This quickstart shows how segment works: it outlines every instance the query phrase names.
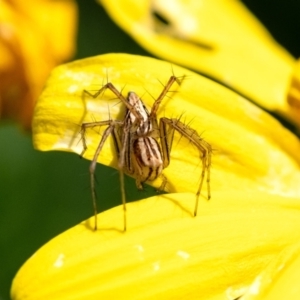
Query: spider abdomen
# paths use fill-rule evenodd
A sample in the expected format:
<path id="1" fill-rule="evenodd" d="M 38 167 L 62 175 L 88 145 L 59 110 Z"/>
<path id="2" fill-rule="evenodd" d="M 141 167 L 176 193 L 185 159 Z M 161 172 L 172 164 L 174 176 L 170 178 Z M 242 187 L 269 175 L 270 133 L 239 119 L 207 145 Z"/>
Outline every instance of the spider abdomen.
<path id="1" fill-rule="evenodd" d="M 138 137 L 133 143 L 133 151 L 132 160 L 134 168 L 135 174 L 137 178 L 140 183 L 147 181 L 152 181 L 156 179 L 161 173 L 163 169 L 163 160 L 160 147 L 157 141 L 152 137 Z"/>

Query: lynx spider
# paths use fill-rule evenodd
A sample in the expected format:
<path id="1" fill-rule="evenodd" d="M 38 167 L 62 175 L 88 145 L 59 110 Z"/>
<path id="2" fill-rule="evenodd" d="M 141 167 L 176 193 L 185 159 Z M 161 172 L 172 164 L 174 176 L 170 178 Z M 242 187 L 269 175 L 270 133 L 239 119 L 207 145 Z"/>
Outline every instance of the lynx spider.
<path id="1" fill-rule="evenodd" d="M 179 120 L 181 119 L 161 117 L 158 121 L 157 116 L 157 112 L 162 101 L 167 94 L 172 86 L 175 82 L 180 85 L 184 76 L 180 81 L 179 77 L 172 75 L 158 97 L 155 101 L 149 113 L 143 102 L 135 92 L 129 92 L 126 98 L 117 90 L 113 84 L 109 82 L 94 94 L 84 90 L 85 93 L 94 98 L 96 98 L 107 89 L 114 93 L 126 107 L 126 112 L 123 120 L 110 120 L 89 122 L 81 124 L 81 135 L 83 146 L 83 150 L 80 156 L 83 156 L 87 148 L 85 133 L 88 128 L 107 126 L 100 140 L 89 168 L 91 184 L 91 188 L 95 220 L 95 231 L 97 228 L 97 211 L 95 187 L 95 172 L 98 158 L 105 142 L 111 134 L 118 154 L 118 165 L 122 198 L 124 221 L 124 231 L 126 231 L 126 203 L 124 179 L 124 173 L 136 178 L 136 184 L 138 189 L 143 189 L 142 184 L 147 181 L 152 181 L 161 176 L 163 179 L 161 190 L 165 187 L 167 180 L 162 173 L 163 169 L 169 165 L 174 132 L 176 131 L 188 140 L 199 150 L 202 163 L 202 169 L 200 183 L 197 191 L 194 212 L 194 216 L 197 216 L 198 203 L 206 171 L 207 191 L 208 200 L 211 196 L 210 191 L 210 171 L 212 147 L 193 129 Z"/>

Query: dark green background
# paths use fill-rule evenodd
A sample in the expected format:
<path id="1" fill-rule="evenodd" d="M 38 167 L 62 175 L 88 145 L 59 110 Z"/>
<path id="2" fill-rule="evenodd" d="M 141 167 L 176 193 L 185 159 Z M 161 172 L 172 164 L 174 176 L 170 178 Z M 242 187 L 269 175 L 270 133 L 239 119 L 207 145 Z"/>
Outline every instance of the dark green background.
<path id="1" fill-rule="evenodd" d="M 2 121 L 0 128 L 0 300 L 9 298 L 9 291 L 12 278 L 23 263 L 41 246 L 51 238 L 92 215 L 92 211 L 88 171 L 89 162 L 79 158 L 77 155 L 63 152 L 38 152 L 33 149 L 30 135 L 23 132 L 17 125 Z M 147 55 L 147 52 L 142 49 L 110 20 L 100 5 L 88 0 L 78 0 L 79 8 L 79 19 L 78 48 L 76 58 L 81 58 L 108 52 L 123 52 Z M 276 39 L 283 45 L 296 57 L 300 57 L 300 0 L 264 0 L 247 0 L 243 1 L 260 19 L 271 32 Z M 118 204 L 120 197 L 118 175 L 116 171 L 100 165 L 97 171 L 97 177 L 99 182 L 98 190 L 101 186 L 101 200 L 99 204 L 103 210 Z M 147 187 L 145 192 L 137 192 L 133 179 L 127 178 L 126 183 L 127 197 L 131 200 L 142 198 L 155 193 L 151 187 Z"/>

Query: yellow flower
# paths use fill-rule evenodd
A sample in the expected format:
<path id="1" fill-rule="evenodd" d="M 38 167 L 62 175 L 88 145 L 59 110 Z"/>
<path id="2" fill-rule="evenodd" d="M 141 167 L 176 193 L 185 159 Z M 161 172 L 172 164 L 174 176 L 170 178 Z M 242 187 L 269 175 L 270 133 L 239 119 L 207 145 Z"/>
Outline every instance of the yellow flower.
<path id="1" fill-rule="evenodd" d="M 114 21 L 148 51 L 162 58 L 190 68 L 208 76 L 231 88 L 267 109 L 288 119 L 295 124 L 300 125 L 299 110 L 295 111 L 287 102 L 286 95 L 295 65 L 295 60 L 288 52 L 275 42 L 268 32 L 240 1 L 230 1 L 208 0 L 204 1 L 192 0 L 187 1 L 177 0 L 166 1 L 160 0 L 145 0 L 141 1 L 123 0 L 98 0 L 103 6 Z"/>
<path id="2" fill-rule="evenodd" d="M 163 171 L 168 179 L 167 191 L 177 193 L 155 197 L 127 205 L 128 231 L 122 232 L 122 207 L 117 207 L 98 215 L 99 231 L 92 231 L 93 219 L 84 222 L 52 240 L 27 261 L 17 274 L 12 287 L 12 299 L 88 299 L 111 298 L 134 299 L 225 299 L 233 299 L 242 295 L 246 299 L 274 299 L 274 295 L 291 295 L 291 283 L 297 277 L 299 228 L 299 177 L 300 149 L 299 140 L 268 114 L 248 102 L 242 97 L 211 81 L 175 65 L 143 57 L 111 54 L 87 59 L 60 66 L 54 70 L 36 107 L 33 123 L 34 145 L 38 150 L 61 150 L 82 153 L 82 143 L 79 132 L 81 123 L 97 120 L 122 119 L 125 110 L 109 91 L 95 99 L 83 95 L 82 90 L 97 91 L 107 78 L 125 95 L 131 90 L 140 95 L 147 106 L 151 105 L 172 73 L 187 77 L 163 103 L 158 117 L 180 118 L 198 131 L 214 148 L 211 182 L 212 200 L 207 202 L 204 186 L 197 217 L 192 217 L 195 195 L 200 178 L 201 164 L 197 150 L 177 134 L 173 146 L 170 166 Z M 191 1 L 188 6 L 184 1 L 100 1 L 115 21 L 147 49 L 157 55 L 208 75 L 257 102 L 266 109 L 277 112 L 299 125 L 299 73 L 292 57 L 280 47 L 238 1 Z M 117 161 L 113 143 L 109 139 L 97 161 L 117 168 Z M 88 148 L 84 158 L 92 159 L 103 130 L 94 129 L 86 132 Z M 286 91 L 290 96 L 286 102 Z M 152 184 L 159 186 L 159 180 Z M 289 81 L 294 72 L 294 80 Z"/>
<path id="3" fill-rule="evenodd" d="M 176 193 L 152 198 L 128 204 L 128 229 L 126 233 L 122 232 L 122 207 L 116 207 L 99 215 L 99 230 L 92 231 L 93 219 L 84 222 L 52 240 L 27 261 L 15 277 L 11 292 L 13 299 L 97 299 L 101 298 L 144 299 L 221 299 L 240 296 L 257 276 L 280 251 L 298 242 L 300 234 L 300 191 L 299 182 L 300 144 L 297 138 L 272 117 L 237 94 L 210 80 L 178 66 L 151 58 L 122 54 L 109 54 L 76 61 L 54 69 L 36 106 L 33 124 L 34 148 L 44 151 L 61 150 L 81 153 L 80 123 L 97 120 L 122 119 L 124 111 L 120 102 L 113 94 L 107 91 L 96 99 L 84 95 L 82 90 L 97 91 L 107 79 L 126 95 L 128 91 L 135 91 L 149 108 L 173 72 L 177 76 L 186 76 L 181 85 L 172 87 L 172 92 L 164 100 L 158 117 L 180 118 L 199 132 L 215 149 L 212 160 L 211 177 L 212 200 L 207 201 L 205 190 L 202 194 L 197 218 L 192 217 L 195 195 L 200 178 L 201 164 L 198 151 L 177 133 L 171 154 L 171 165 L 163 171 L 168 179 L 167 190 Z M 95 129 L 86 133 L 88 149 L 84 158 L 92 159 L 103 131 Z M 98 161 L 117 168 L 116 154 L 111 140 L 106 143 Z M 154 185 L 160 186 L 155 180 Z"/>
<path id="4" fill-rule="evenodd" d="M 5 0 L 0 2 L 0 54 L 1 58 L 0 65 L 0 114 L 1 118 L 11 118 L 20 122 L 26 128 L 30 130 L 34 104 L 40 94 L 51 69 L 58 64 L 70 57 L 74 52 L 74 43 L 76 27 L 76 20 L 77 8 L 75 2 L 71 1 L 37 1 L 33 0 L 24 2 L 16 0 L 10 1 Z"/>

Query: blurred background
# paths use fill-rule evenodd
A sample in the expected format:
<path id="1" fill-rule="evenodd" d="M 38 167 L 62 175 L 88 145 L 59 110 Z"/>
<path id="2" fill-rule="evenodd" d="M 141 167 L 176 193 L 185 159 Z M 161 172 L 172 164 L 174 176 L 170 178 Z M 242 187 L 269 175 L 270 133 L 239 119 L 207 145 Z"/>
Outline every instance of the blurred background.
<path id="1" fill-rule="evenodd" d="M 0 300 L 9 299 L 9 293 L 11 282 L 18 269 L 36 250 L 53 237 L 82 221 L 92 215 L 92 207 L 88 169 L 90 163 L 74 154 L 61 152 L 40 152 L 33 149 L 30 133 L 24 131 L 21 126 L 11 121 L 2 121 L 0 123 Z M 94 1 L 78 0 L 79 14 L 76 54 L 75 59 L 111 52 L 122 52 L 152 56 L 140 47 L 110 20 L 103 8 Z M 281 44 L 297 59 L 300 55 L 300 1 L 296 0 L 243 0 L 245 4 L 260 20 L 271 33 L 277 41 Z M 104 166 L 98 166 L 97 172 L 98 186 L 101 191 L 98 201 L 100 209 L 104 210 L 120 204 L 119 178 L 117 171 Z M 146 187 L 145 191 L 140 192 L 136 190 L 134 180 L 126 178 L 127 197 L 131 201 L 143 198 L 155 194 L 154 188 Z"/>

